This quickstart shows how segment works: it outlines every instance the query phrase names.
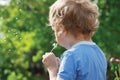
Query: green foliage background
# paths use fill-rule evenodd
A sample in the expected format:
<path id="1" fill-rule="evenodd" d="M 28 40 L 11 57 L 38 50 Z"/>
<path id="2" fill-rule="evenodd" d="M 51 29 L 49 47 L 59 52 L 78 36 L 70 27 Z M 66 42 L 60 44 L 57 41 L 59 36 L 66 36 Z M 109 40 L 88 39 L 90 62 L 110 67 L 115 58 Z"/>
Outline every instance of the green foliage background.
<path id="1" fill-rule="evenodd" d="M 48 17 L 49 7 L 55 0 L 12 0 L 9 6 L 0 6 L 0 80 L 48 80 L 48 75 L 46 71 L 46 70 L 41 62 L 42 56 L 45 52 L 50 51 L 52 47 L 52 44 L 55 42 L 53 33 L 51 29 L 47 25 L 48 21 Z M 120 58 L 120 26 L 120 18 L 119 14 L 120 12 L 119 8 L 120 0 L 99 0 L 98 3 L 100 14 L 100 19 L 99 17 L 100 22 L 100 26 L 93 39 L 103 50 L 104 51 L 109 63 L 109 58 L 112 56 L 119 58 Z M 57 56 L 61 56 L 60 55 L 65 49 L 59 46 L 54 51 Z M 108 70 L 109 73 L 107 75 L 107 80 L 112 80 L 115 78 L 114 73 L 112 73 L 109 67 Z"/>

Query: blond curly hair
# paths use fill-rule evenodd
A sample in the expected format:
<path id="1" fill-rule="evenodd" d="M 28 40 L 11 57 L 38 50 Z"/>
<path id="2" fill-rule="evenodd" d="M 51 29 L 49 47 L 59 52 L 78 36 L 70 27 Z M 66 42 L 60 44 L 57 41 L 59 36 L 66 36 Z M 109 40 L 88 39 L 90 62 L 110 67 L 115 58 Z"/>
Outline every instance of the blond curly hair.
<path id="1" fill-rule="evenodd" d="M 92 34 L 97 30 L 99 22 L 98 19 L 99 15 L 98 8 L 96 4 L 91 2 L 92 1 L 86 0 L 57 0 L 50 8 L 49 17 L 49 21 L 51 26 L 54 27 L 61 27 L 61 25 L 64 26 L 65 30 L 66 30 L 75 35 L 77 35 L 79 33 L 85 34 L 89 34 L 93 33 Z"/>

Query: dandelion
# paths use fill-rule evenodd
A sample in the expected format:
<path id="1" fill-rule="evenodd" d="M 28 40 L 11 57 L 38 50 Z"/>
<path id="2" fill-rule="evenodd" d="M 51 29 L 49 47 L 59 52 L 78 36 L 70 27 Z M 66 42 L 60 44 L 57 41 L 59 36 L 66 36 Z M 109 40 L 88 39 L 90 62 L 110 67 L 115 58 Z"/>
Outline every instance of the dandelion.
<path id="1" fill-rule="evenodd" d="M 52 47 L 51 52 L 56 48 L 58 44 L 57 43 L 53 43 L 53 49 Z"/>

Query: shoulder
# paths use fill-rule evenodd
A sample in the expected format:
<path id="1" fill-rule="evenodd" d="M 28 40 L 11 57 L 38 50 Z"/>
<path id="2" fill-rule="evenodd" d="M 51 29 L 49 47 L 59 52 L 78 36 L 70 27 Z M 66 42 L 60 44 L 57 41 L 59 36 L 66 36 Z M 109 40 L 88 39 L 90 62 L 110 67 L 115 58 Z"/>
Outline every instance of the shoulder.
<path id="1" fill-rule="evenodd" d="M 73 47 L 65 51 L 62 55 L 62 57 L 66 57 L 73 56 L 74 57 L 76 55 L 80 55 L 85 51 L 83 50 L 87 48 L 88 49 L 86 45 L 76 45 L 78 46 L 73 46 Z"/>
<path id="2" fill-rule="evenodd" d="M 81 45 L 83 44 L 75 46 L 74 46 L 71 48 L 65 51 L 62 56 L 69 56 L 80 55 L 87 49 L 88 51 L 89 47 L 88 45 Z"/>
<path id="3" fill-rule="evenodd" d="M 62 54 L 61 58 L 62 57 L 63 58 L 64 57 L 69 58 L 70 57 L 74 57 L 74 54 L 75 56 L 77 52 L 75 51 L 77 51 L 76 48 L 72 48 L 67 50 Z"/>

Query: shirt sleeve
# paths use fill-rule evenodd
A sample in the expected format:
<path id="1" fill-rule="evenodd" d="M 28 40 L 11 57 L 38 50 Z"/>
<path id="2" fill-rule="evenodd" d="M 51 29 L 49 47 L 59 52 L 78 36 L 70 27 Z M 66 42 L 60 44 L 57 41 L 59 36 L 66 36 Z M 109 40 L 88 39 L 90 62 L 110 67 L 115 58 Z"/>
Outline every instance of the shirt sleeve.
<path id="1" fill-rule="evenodd" d="M 75 64 L 74 60 L 75 62 L 74 58 L 71 53 L 68 53 L 66 56 L 65 54 L 61 60 L 60 68 L 59 69 L 58 76 L 59 80 L 75 80 L 76 75 Z"/>

